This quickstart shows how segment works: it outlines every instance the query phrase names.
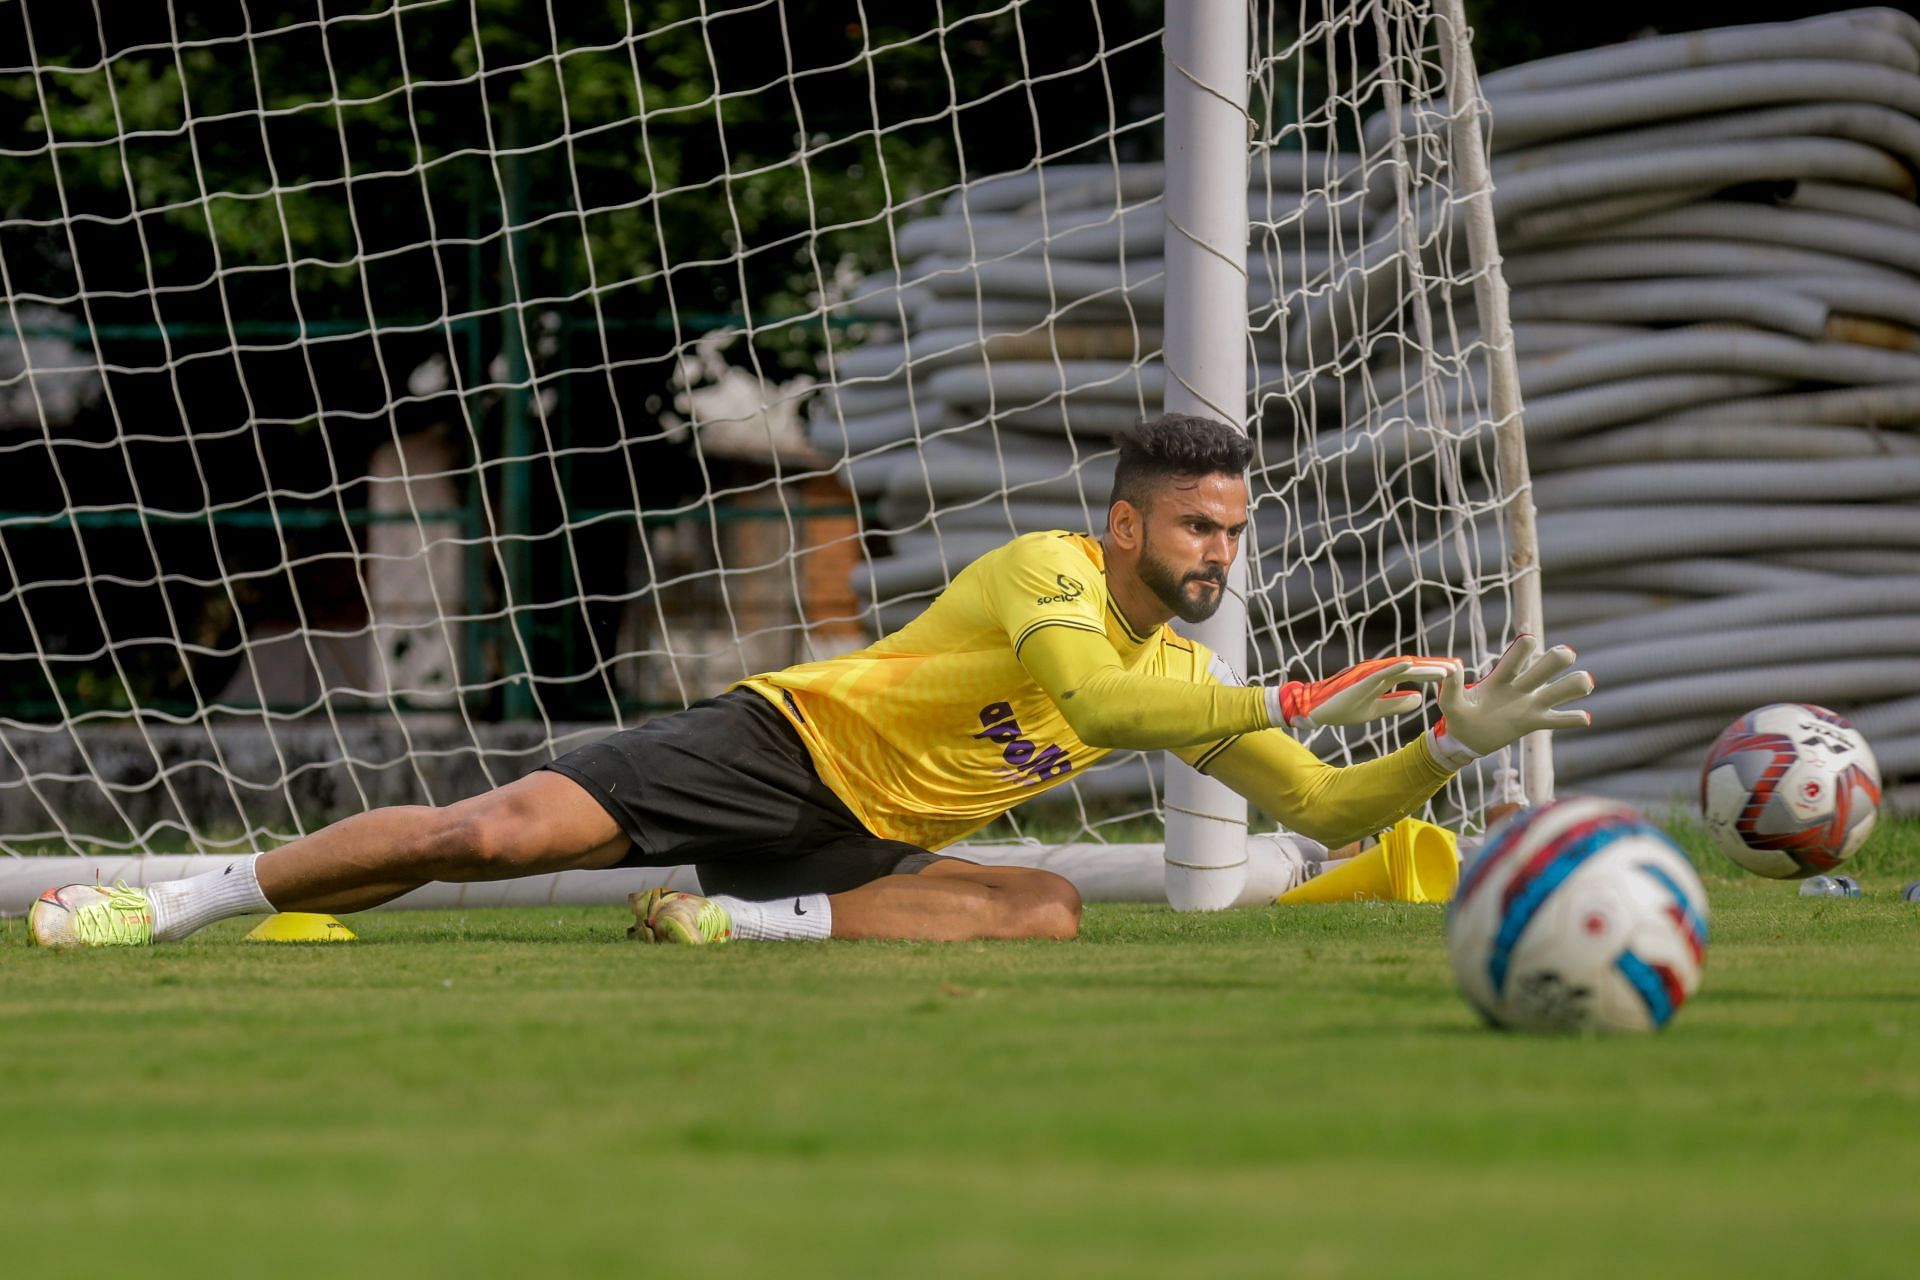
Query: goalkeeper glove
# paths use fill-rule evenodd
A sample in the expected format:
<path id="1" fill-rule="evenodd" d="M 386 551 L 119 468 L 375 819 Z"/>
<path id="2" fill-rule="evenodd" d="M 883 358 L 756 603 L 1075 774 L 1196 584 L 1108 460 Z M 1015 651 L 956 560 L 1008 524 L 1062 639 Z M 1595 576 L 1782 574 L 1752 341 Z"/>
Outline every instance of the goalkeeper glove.
<path id="1" fill-rule="evenodd" d="M 1403 655 L 1360 663 L 1324 680 L 1312 682 L 1295 681 L 1269 687 L 1269 714 L 1272 724 L 1299 732 L 1323 726 L 1349 726 L 1412 712 L 1421 706 L 1422 694 L 1414 690 L 1393 691 L 1401 683 L 1434 683 L 1459 670 L 1458 659 Z"/>
<path id="2" fill-rule="evenodd" d="M 1477 759 L 1504 748 L 1535 731 L 1589 725 L 1590 712 L 1561 708 L 1562 704 L 1590 694 L 1596 685 L 1586 671 L 1570 670 L 1577 656 L 1572 649 L 1561 645 L 1544 651 L 1537 636 L 1520 634 L 1486 677 L 1468 686 L 1459 667 L 1447 673 L 1438 697 L 1443 715 L 1431 732 L 1433 753 L 1442 766 L 1457 770 Z"/>

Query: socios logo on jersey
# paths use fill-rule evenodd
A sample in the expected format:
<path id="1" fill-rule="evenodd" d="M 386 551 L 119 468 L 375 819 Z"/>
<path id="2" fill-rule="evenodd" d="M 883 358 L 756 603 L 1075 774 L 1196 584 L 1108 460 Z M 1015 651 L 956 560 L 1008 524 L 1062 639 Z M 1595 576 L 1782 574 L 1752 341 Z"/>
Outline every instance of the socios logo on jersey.
<path id="1" fill-rule="evenodd" d="M 1073 602 L 1083 595 L 1085 588 L 1080 582 L 1064 574 L 1056 574 L 1056 582 L 1059 588 L 1058 594 L 1036 596 L 1036 603 L 1041 605 Z"/>
<path id="2" fill-rule="evenodd" d="M 998 745 L 1007 767 L 999 772 L 1022 775 L 1032 784 L 1059 777 L 1072 771 L 1072 763 L 1065 751 L 1055 744 L 1040 747 L 1026 737 L 1009 703 L 997 702 L 980 709 L 979 718 L 984 730 L 972 735 L 975 739 L 984 739 Z"/>

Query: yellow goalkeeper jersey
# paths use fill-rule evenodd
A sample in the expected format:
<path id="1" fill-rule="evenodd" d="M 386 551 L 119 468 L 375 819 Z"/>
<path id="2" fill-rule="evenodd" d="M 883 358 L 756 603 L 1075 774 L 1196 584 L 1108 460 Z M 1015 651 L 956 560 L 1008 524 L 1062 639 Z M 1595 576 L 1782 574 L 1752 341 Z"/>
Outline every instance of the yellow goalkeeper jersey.
<path id="1" fill-rule="evenodd" d="M 1020 647 L 1037 631 L 1057 625 L 1105 636 L 1128 672 L 1194 682 L 1217 680 L 1211 651 L 1163 626 L 1137 635 L 1108 597 L 1102 546 L 1092 536 L 1049 531 L 1022 536 L 976 560 L 917 619 L 866 649 L 742 681 L 781 708 L 809 748 L 821 778 L 874 834 L 935 849 L 952 843 L 1042 790 L 1061 783 L 1108 753 L 1082 741 L 1019 660 Z"/>
<path id="2" fill-rule="evenodd" d="M 1132 627 L 1109 596 L 1102 545 L 1085 535 L 1054 532 L 1018 538 L 967 567 L 921 617 L 874 646 L 830 660 L 742 681 L 779 707 L 807 744 L 821 778 L 873 833 L 935 850 L 958 840 L 1039 791 L 1067 780 L 1115 748 L 1166 749 L 1238 791 L 1288 827 L 1333 846 L 1384 829 L 1422 804 L 1452 775 L 1432 751 L 1429 733 L 1380 758 L 1344 768 L 1327 765 L 1282 730 L 1270 728 L 1267 691 L 1247 687 L 1206 648 L 1161 625 L 1143 634 Z M 1072 725 L 1059 708 L 1073 704 Z"/>

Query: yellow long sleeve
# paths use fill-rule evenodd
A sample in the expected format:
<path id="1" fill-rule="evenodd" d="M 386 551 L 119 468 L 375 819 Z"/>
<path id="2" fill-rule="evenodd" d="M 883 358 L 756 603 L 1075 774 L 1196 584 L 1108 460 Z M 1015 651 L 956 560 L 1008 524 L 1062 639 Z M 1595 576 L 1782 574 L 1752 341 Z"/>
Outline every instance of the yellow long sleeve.
<path id="1" fill-rule="evenodd" d="M 1333 846 L 1383 830 L 1425 803 L 1453 774 L 1433 758 L 1425 737 L 1381 759 L 1343 768 L 1325 764 L 1286 733 L 1268 726 L 1264 689 L 1129 673 L 1122 668 L 1117 652 L 1104 636 L 1069 627 L 1047 627 L 1031 633 L 1020 649 L 1020 662 L 1060 708 L 1075 732 L 1090 745 L 1114 749 L 1171 750 L 1237 791 L 1286 827 Z"/>
<path id="2" fill-rule="evenodd" d="M 1052 698 L 1076 734 L 1088 745 L 1105 749 L 1158 750 L 1207 745 L 1232 736 L 1265 729 L 1269 723 L 1264 689 L 1221 684 L 1211 680 L 1191 681 L 1125 671 L 1117 651 L 1105 636 L 1069 626 L 1048 626 L 1031 632 L 1020 645 L 1019 660 L 1030 676 Z"/>
<path id="3" fill-rule="evenodd" d="M 1267 730 L 1248 734 L 1214 748 L 1177 752 L 1182 758 L 1229 786 L 1286 827 L 1333 847 L 1382 831 L 1421 806 L 1454 775 L 1433 757 L 1426 734 L 1385 757 L 1343 768 L 1324 763 L 1283 731 Z"/>

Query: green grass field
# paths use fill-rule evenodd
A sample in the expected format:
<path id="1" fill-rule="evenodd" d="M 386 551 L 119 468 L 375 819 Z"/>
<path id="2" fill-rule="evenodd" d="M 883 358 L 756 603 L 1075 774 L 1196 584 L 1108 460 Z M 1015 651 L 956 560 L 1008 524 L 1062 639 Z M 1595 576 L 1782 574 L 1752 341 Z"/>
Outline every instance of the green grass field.
<path id="1" fill-rule="evenodd" d="M 1860 859 L 1863 900 L 1805 899 L 1699 852 L 1715 911 L 1705 987 L 1664 1035 L 1623 1039 L 1522 1037 L 1485 1031 L 1451 989 L 1437 907 L 1361 904 L 1184 916 L 1145 906 L 1092 906 L 1077 944 L 786 944 L 686 950 L 631 945 L 618 909 L 369 914 L 352 919 L 362 941 L 333 947 L 240 944 L 244 921 L 148 953 L 48 953 L 27 949 L 20 920 L 0 922 L 1 1223 L 12 1276 L 627 1274 L 978 1276 L 1847 1276 L 1912 1274 L 1920 1258 L 1920 905 L 1897 900 L 1901 882 L 1920 877 L 1920 823 L 1884 829 Z"/>

